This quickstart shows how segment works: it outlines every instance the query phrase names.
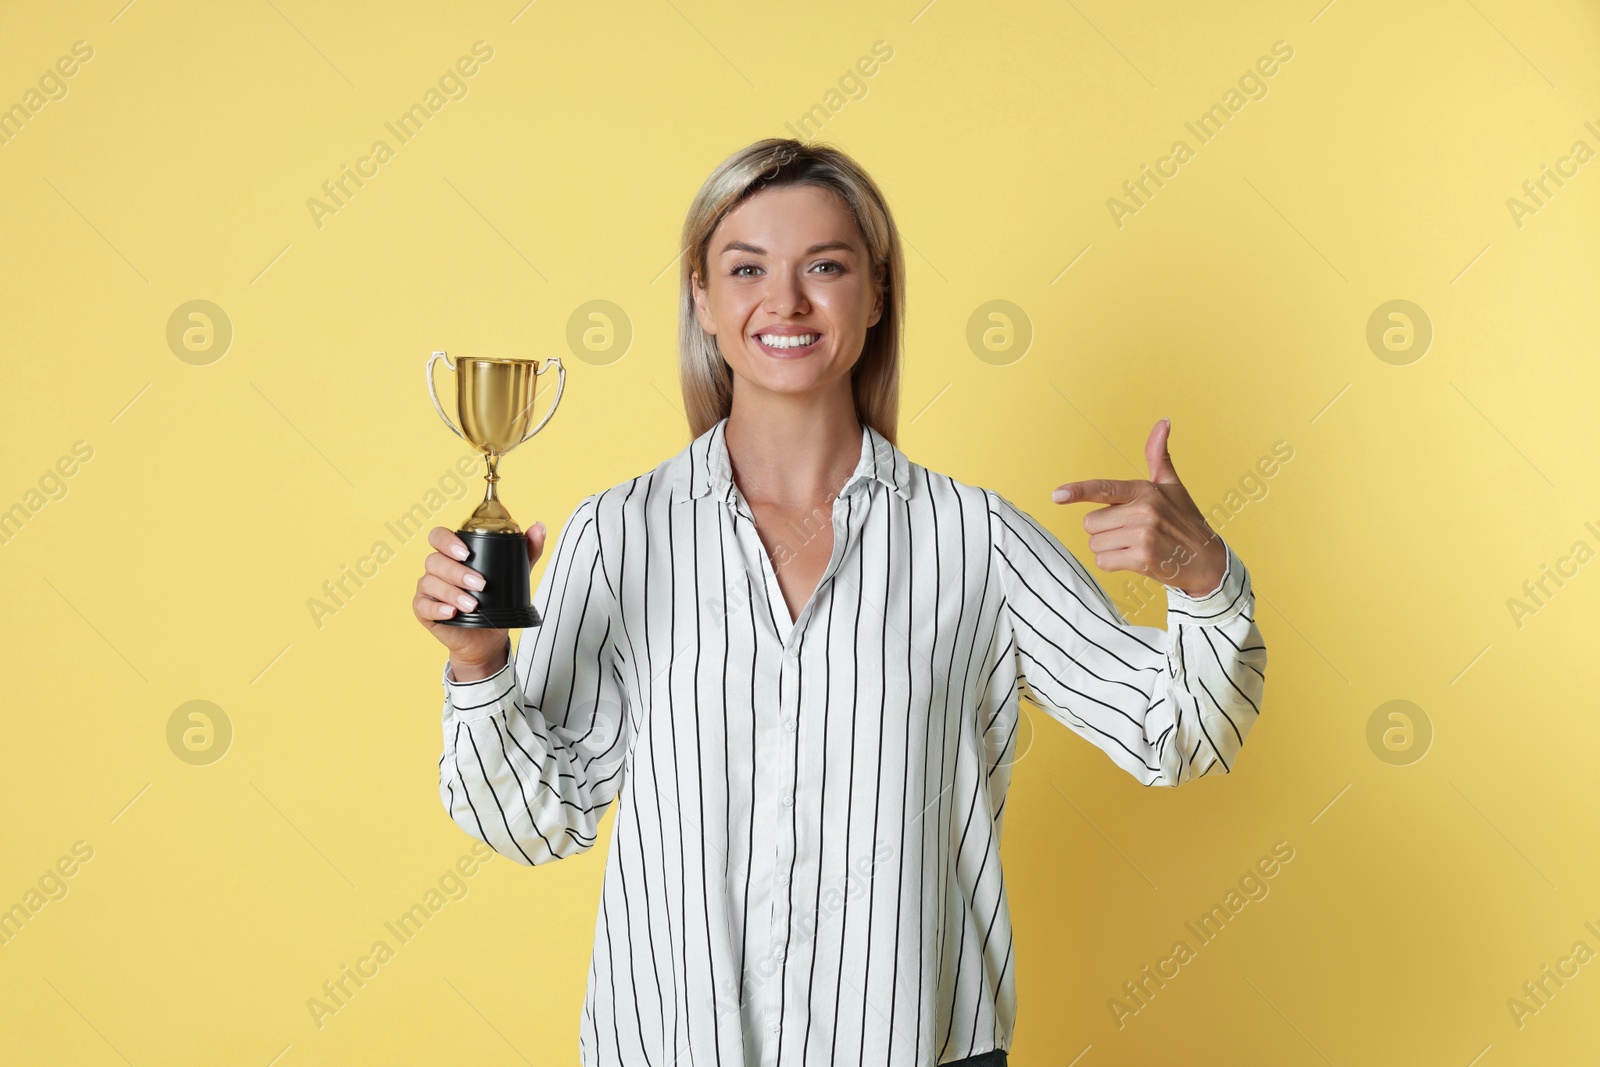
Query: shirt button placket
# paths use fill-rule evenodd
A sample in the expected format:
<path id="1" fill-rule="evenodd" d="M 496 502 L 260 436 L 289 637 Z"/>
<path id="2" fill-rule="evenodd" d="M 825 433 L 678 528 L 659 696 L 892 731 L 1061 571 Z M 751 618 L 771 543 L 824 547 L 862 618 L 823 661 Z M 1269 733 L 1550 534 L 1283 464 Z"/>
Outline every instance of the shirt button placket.
<path id="1" fill-rule="evenodd" d="M 768 1009 L 774 1034 L 779 1030 L 778 1020 L 782 1010 L 784 962 L 790 915 L 789 891 L 790 871 L 796 852 L 794 829 L 795 780 L 798 703 L 800 690 L 798 674 L 799 655 L 795 644 L 785 644 L 778 715 L 785 731 L 779 735 L 784 742 L 777 747 L 780 752 L 775 783 L 781 807 L 775 841 L 774 869 L 778 888 L 775 893 L 770 933 L 773 975 L 768 1002 Z"/>

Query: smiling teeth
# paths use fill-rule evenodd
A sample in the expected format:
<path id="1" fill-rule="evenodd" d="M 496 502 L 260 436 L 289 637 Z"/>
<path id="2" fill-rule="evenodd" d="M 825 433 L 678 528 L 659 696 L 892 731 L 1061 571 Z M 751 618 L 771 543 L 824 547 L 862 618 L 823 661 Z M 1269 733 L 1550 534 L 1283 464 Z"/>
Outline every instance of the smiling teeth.
<path id="1" fill-rule="evenodd" d="M 813 334 L 791 336 L 781 335 L 758 335 L 758 339 L 763 343 L 775 348 L 786 348 L 801 347 L 815 342 L 821 335 Z"/>

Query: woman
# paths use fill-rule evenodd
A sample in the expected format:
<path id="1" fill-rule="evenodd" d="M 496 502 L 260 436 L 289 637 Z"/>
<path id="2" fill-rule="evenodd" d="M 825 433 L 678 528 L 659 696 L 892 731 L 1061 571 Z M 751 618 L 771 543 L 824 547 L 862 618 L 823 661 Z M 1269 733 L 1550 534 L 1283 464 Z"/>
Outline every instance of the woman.
<path id="1" fill-rule="evenodd" d="M 1004 1065 L 1015 1019 L 1014 950 L 998 851 L 1023 694 L 1146 784 L 1173 785 L 1230 766 L 1258 714 L 1266 661 L 1246 568 L 1207 524 L 1172 470 L 1163 421 L 1149 439 L 1150 481 L 1070 483 L 1071 500 L 1108 503 L 1084 518 L 1099 567 L 1145 573 L 1169 585 L 1167 629 L 1131 626 L 1056 537 L 1002 496 L 912 464 L 894 444 L 904 289 L 900 241 L 879 189 L 849 158 L 834 149 L 772 138 L 735 153 L 710 175 L 687 215 L 681 283 L 680 374 L 693 440 L 654 469 L 584 499 L 563 527 L 534 596 L 544 624 L 525 633 L 513 659 L 505 633 L 441 625 L 481 585 L 454 533 L 435 527 L 413 611 L 450 651 L 444 682 L 441 800 L 462 829 L 520 863 L 537 865 L 591 848 L 604 810 L 618 796 L 579 1037 L 583 1064 L 945 1064 Z M 542 554 L 544 529 L 529 530 L 530 557 Z"/>

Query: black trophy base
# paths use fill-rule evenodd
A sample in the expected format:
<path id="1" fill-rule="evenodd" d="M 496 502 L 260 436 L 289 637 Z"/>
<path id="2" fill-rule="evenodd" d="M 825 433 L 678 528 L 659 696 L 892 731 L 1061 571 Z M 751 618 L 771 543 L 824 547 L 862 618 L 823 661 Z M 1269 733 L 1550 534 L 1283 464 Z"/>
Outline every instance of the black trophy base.
<path id="1" fill-rule="evenodd" d="M 447 625 L 478 628 L 515 629 L 537 626 L 543 621 L 532 605 L 529 590 L 531 573 L 528 558 L 528 543 L 525 534 L 476 532 L 457 530 L 456 534 L 468 548 L 469 556 L 463 563 L 483 575 L 486 587 L 479 591 L 469 591 L 478 602 L 474 611 L 457 611 L 453 616 L 439 621 Z"/>

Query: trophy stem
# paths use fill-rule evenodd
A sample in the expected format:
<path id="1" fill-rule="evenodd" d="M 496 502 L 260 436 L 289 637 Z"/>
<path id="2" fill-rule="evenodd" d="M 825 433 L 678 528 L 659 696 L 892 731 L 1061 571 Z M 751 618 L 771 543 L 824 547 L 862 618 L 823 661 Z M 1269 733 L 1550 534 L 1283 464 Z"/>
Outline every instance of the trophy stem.
<path id="1" fill-rule="evenodd" d="M 485 453 L 487 464 L 486 478 L 487 486 L 486 496 L 460 530 L 466 531 L 520 535 L 523 531 L 506 509 L 497 492 L 497 485 L 499 481 L 498 464 L 501 457 L 500 453 Z"/>
<path id="2" fill-rule="evenodd" d="M 500 478 L 498 471 L 499 453 L 486 453 L 487 468 L 486 479 L 488 484 L 485 502 L 498 502 L 496 486 Z"/>

